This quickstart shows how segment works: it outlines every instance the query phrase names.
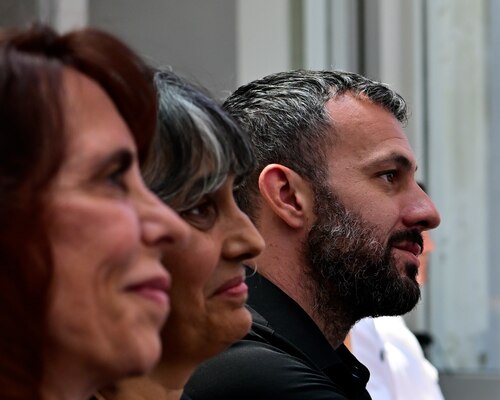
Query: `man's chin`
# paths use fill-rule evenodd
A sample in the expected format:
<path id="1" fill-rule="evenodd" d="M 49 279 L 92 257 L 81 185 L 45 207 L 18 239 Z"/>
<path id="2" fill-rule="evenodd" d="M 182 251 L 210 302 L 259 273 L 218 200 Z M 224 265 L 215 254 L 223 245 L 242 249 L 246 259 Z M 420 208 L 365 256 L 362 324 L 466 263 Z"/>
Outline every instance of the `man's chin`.
<path id="1" fill-rule="evenodd" d="M 398 282 L 394 283 L 391 287 L 386 288 L 385 293 L 380 293 L 372 298 L 372 306 L 365 316 L 377 317 L 378 316 L 393 316 L 406 314 L 412 310 L 417 304 L 421 296 L 420 286 L 416 280 L 416 274 L 411 274 L 411 276 L 407 275 L 401 277 Z"/>
<path id="2" fill-rule="evenodd" d="M 421 294 L 419 285 L 415 282 L 411 281 L 410 283 L 412 287 L 403 295 L 398 299 L 390 303 L 391 304 L 387 303 L 385 307 L 381 307 L 379 315 L 394 316 L 399 315 L 403 315 L 411 311 L 418 303 L 420 299 Z"/>
<path id="3" fill-rule="evenodd" d="M 418 273 L 419 269 L 419 266 L 413 263 L 405 263 L 403 267 L 404 271 L 404 275 L 410 279 L 413 282 L 418 285 L 417 278 Z"/>

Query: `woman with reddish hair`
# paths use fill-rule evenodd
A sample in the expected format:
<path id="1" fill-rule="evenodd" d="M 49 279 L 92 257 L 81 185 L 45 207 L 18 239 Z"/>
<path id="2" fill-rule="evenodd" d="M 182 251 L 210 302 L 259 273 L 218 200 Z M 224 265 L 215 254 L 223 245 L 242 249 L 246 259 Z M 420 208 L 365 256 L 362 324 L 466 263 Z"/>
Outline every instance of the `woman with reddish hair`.
<path id="1" fill-rule="evenodd" d="M 147 154 L 156 124 L 156 99 L 150 72 L 137 56 L 122 43 L 108 34 L 90 28 L 59 36 L 49 28 L 38 25 L 26 30 L 0 31 L 0 373 L 0 399 L 81 400 L 89 398 L 93 392 L 122 378 L 146 372 L 154 366 L 160 355 L 161 346 L 159 332 L 170 310 L 169 299 L 170 275 L 161 263 L 171 250 L 182 248 L 190 234 L 186 223 L 154 196 L 145 186 L 139 173 L 139 163 Z"/>

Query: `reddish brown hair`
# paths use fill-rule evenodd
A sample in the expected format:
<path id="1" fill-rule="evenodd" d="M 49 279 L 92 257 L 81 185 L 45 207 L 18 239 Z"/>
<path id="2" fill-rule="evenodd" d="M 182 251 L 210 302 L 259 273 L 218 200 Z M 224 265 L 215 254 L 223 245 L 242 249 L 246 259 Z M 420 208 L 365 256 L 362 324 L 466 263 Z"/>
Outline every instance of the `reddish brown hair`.
<path id="1" fill-rule="evenodd" d="M 25 30 L 11 30 L 0 32 L 0 399 L 39 399 L 42 375 L 42 353 L 47 297 L 52 271 L 50 248 L 45 230 L 44 211 L 44 195 L 63 162 L 65 148 L 63 108 L 61 102 L 63 68 L 68 67 L 75 69 L 97 82 L 110 97 L 132 132 L 138 149 L 139 159 L 144 160 L 154 133 L 156 121 L 156 99 L 149 68 L 124 44 L 107 33 L 92 29 L 83 29 L 60 36 L 47 26 L 37 25 Z"/>

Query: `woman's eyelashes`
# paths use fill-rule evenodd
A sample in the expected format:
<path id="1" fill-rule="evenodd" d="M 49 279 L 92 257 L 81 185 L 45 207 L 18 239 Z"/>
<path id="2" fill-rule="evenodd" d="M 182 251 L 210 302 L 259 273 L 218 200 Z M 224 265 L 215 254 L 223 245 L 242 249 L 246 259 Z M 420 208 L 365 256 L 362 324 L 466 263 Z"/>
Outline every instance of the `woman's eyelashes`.
<path id="1" fill-rule="evenodd" d="M 208 196 L 204 196 L 199 202 L 192 207 L 186 210 L 180 212 L 180 216 L 188 223 L 194 227 L 200 230 L 208 230 L 213 227 L 215 223 L 218 216 L 218 212 L 216 203 L 212 197 Z"/>
<path id="2" fill-rule="evenodd" d="M 121 169 L 116 169 L 118 170 L 114 171 L 107 176 L 107 180 L 110 185 L 117 188 L 122 191 L 126 193 L 128 192 L 128 187 L 125 181 L 125 170 Z"/>
<path id="3" fill-rule="evenodd" d="M 127 182 L 127 174 L 130 170 L 132 165 L 133 160 L 133 156 L 128 152 L 124 151 L 125 152 L 119 152 L 116 156 L 112 158 L 109 168 L 107 168 L 108 172 L 105 174 L 105 178 L 106 182 L 111 188 L 116 189 L 124 193 L 128 193 L 129 189 Z"/>

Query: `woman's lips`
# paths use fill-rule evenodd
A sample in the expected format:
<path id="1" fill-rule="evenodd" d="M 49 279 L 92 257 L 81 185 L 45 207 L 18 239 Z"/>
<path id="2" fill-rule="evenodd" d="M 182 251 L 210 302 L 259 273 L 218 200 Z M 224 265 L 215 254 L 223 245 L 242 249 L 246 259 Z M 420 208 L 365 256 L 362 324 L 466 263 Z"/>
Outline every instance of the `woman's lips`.
<path id="1" fill-rule="evenodd" d="M 236 296 L 246 295 L 248 291 L 248 288 L 242 276 L 238 276 L 227 281 L 214 292 L 213 296 L 221 295 Z"/>
<path id="2" fill-rule="evenodd" d="M 133 293 L 138 295 L 144 298 L 152 301 L 165 308 L 167 308 L 169 304 L 169 300 L 168 291 L 170 288 L 170 279 L 166 276 L 162 276 L 145 280 L 139 283 L 127 286 L 126 290 Z"/>

